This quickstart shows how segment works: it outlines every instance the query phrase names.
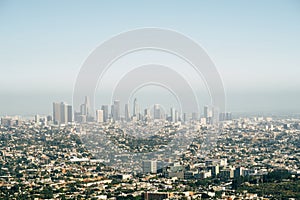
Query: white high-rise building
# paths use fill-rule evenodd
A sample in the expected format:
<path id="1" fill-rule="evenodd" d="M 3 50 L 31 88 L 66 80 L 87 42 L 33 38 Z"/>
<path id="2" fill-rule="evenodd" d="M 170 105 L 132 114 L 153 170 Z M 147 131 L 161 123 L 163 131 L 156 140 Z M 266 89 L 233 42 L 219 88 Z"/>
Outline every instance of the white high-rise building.
<path id="1" fill-rule="evenodd" d="M 175 114 L 176 112 L 175 108 L 171 107 L 170 112 L 171 116 L 171 120 L 169 121 L 173 122 L 176 122 L 176 118 Z"/>
<path id="2" fill-rule="evenodd" d="M 104 119 L 103 110 L 96 110 L 96 120 L 99 124 L 100 123 L 104 122 Z"/>
<path id="3" fill-rule="evenodd" d="M 179 120 L 179 113 L 176 109 L 175 111 L 175 122 L 177 123 Z"/>

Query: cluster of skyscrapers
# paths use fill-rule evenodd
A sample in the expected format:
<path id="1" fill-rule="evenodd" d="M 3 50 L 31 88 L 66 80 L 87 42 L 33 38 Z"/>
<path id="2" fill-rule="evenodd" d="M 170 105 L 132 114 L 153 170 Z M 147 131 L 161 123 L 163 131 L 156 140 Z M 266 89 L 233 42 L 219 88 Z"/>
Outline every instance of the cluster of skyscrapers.
<path id="1" fill-rule="evenodd" d="M 53 106 L 53 122 L 56 124 L 67 124 L 73 122 L 73 117 L 72 106 L 67 104 L 63 102 L 59 103 L 55 103 L 54 101 Z"/>
<path id="2" fill-rule="evenodd" d="M 114 100 L 113 104 L 110 107 L 110 113 L 109 110 L 109 105 L 102 105 L 101 109 L 97 109 L 95 113 L 91 108 L 90 100 L 88 96 L 86 96 L 83 104 L 80 105 L 79 112 L 74 112 L 74 121 L 79 123 L 92 122 L 96 121 L 100 123 L 102 122 L 125 121 L 137 121 L 142 120 L 146 121 L 151 119 L 156 120 L 164 119 L 175 123 L 179 121 L 184 122 L 191 120 L 200 120 L 204 124 L 213 124 L 218 122 L 232 119 L 231 113 L 219 113 L 215 107 L 211 106 L 204 106 L 204 115 L 200 116 L 200 114 L 195 112 L 190 115 L 186 113 L 179 114 L 179 111 L 172 107 L 170 109 L 169 115 L 165 113 L 165 112 L 159 104 L 154 104 L 152 109 L 148 108 L 144 109 L 141 113 L 140 106 L 136 98 L 134 99 L 132 107 L 132 113 L 131 115 L 129 103 L 125 104 L 124 116 L 121 107 L 121 102 L 118 100 Z M 66 104 L 62 102 L 63 103 L 53 103 L 53 119 L 54 123 L 59 124 L 65 124 L 73 122 L 72 106 Z"/>

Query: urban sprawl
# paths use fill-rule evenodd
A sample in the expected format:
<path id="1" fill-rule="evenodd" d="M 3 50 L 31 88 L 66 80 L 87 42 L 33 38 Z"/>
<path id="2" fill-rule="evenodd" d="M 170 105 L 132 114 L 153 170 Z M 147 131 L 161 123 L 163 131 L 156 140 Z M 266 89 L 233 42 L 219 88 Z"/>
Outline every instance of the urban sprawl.
<path id="1" fill-rule="evenodd" d="M 115 100 L 111 106 L 103 105 L 100 110 L 92 111 L 88 96 L 78 111 L 73 113 L 72 106 L 62 103 L 53 103 L 53 116 L 41 116 L 37 115 L 31 119 L 24 119 L 18 116 L 1 116 L 0 137 L 0 199 L 160 199 L 286 199 L 300 199 L 300 122 L 299 118 L 291 116 L 280 117 L 276 116 L 262 116 L 240 117 L 227 112 L 220 112 L 212 106 L 204 106 L 204 113 L 181 113 L 172 107 L 167 114 L 158 104 L 141 111 L 137 99 L 134 100 L 131 111 L 129 104 L 125 104 L 124 115 L 121 111 L 120 101 Z"/>

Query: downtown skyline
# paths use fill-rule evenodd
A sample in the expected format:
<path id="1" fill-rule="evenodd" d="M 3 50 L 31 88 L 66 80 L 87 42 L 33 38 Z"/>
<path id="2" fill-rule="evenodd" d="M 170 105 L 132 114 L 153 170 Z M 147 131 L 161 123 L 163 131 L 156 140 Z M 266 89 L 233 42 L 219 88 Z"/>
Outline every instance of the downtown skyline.
<path id="1" fill-rule="evenodd" d="M 261 2 L 257 1 L 244 3 L 231 1 L 226 3 L 200 2 L 192 1 L 188 7 L 185 3 L 165 1 L 158 7 L 151 3 L 141 4 L 137 2 L 127 3 L 123 2 L 97 3 L 93 6 L 88 4 L 73 4 L 71 10 L 65 9 L 72 3 L 67 1 L 60 4 L 58 10 L 56 5 L 50 2 L 43 4 L 29 2 L 25 3 L 13 1 L 1 1 L 1 8 L 1 48 L 0 61 L 1 71 L 0 78 L 2 87 L 0 89 L 2 96 L 0 100 L 1 115 L 33 115 L 37 113 L 50 114 L 49 102 L 60 101 L 72 102 L 72 93 L 75 79 L 82 64 L 92 50 L 103 41 L 118 33 L 142 27 L 160 27 L 178 31 L 192 38 L 204 48 L 215 63 L 222 77 L 227 97 L 227 109 L 236 112 L 299 112 L 300 107 L 299 100 L 299 59 L 298 55 L 300 44 L 300 27 L 298 21 L 300 15 L 298 11 L 299 5 L 298 1 L 269 1 Z M 95 94 L 100 97 L 96 100 L 101 104 L 109 104 L 109 101 L 101 102 L 102 94 Z M 137 57 L 131 56 L 127 62 L 132 61 Z M 79 16 L 78 13 L 90 13 L 86 15 Z M 138 4 L 138 9 L 131 4 Z M 119 73 L 115 69 L 112 73 Z M 23 19 L 21 24 L 19 18 Z M 208 103 L 204 101 L 203 106 Z"/>

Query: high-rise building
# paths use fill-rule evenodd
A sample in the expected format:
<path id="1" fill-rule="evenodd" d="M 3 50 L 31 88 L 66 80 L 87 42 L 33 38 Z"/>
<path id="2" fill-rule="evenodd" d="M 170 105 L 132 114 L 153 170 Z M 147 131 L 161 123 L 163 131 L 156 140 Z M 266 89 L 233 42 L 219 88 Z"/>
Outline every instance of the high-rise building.
<path id="1" fill-rule="evenodd" d="M 170 112 L 171 117 L 170 121 L 173 122 L 175 122 L 176 121 L 175 116 L 175 112 L 176 112 L 175 108 L 171 107 Z"/>
<path id="2" fill-rule="evenodd" d="M 87 112 L 88 113 L 86 104 L 81 104 L 80 107 L 80 114 L 83 115 L 87 116 Z"/>
<path id="3" fill-rule="evenodd" d="M 73 123 L 73 115 L 72 106 L 71 105 L 67 105 L 67 122 L 71 123 L 72 121 Z"/>
<path id="4" fill-rule="evenodd" d="M 179 113 L 176 109 L 175 111 L 175 122 L 177 123 L 179 120 Z"/>
<path id="5" fill-rule="evenodd" d="M 113 117 L 114 121 L 119 121 L 120 119 L 120 101 L 119 100 L 115 100 L 114 103 L 113 107 L 113 111 L 112 114 L 113 112 Z"/>
<path id="6" fill-rule="evenodd" d="M 150 110 L 151 109 L 147 108 L 145 109 L 144 110 L 144 116 L 146 117 L 150 117 Z"/>
<path id="7" fill-rule="evenodd" d="M 183 122 L 187 122 L 187 113 L 183 113 Z"/>
<path id="8" fill-rule="evenodd" d="M 142 165 L 143 169 L 143 173 L 147 174 L 148 173 L 157 173 L 157 161 L 155 160 L 146 160 L 144 161 L 143 162 L 143 167 Z"/>
<path id="9" fill-rule="evenodd" d="M 204 106 L 204 117 L 207 118 L 209 117 L 209 107 L 208 106 Z"/>
<path id="10" fill-rule="evenodd" d="M 208 124 L 212 124 L 214 120 L 213 118 L 214 114 L 214 111 L 212 107 L 207 105 L 205 106 L 204 107 L 204 116 L 206 119 L 206 123 Z"/>
<path id="11" fill-rule="evenodd" d="M 108 121 L 108 105 L 102 105 L 101 108 L 102 111 L 103 109 L 103 121 L 106 122 Z"/>
<path id="12" fill-rule="evenodd" d="M 155 104 L 154 106 L 153 119 L 161 119 L 161 113 L 159 104 Z"/>
<path id="13" fill-rule="evenodd" d="M 54 101 L 53 106 L 53 122 L 56 124 L 60 123 L 61 119 L 60 108 L 60 103 L 55 103 Z"/>
<path id="14" fill-rule="evenodd" d="M 150 110 L 151 109 L 148 108 L 144 109 L 144 116 L 142 116 L 143 120 L 147 121 L 151 119 L 151 115 Z"/>
<path id="15" fill-rule="evenodd" d="M 232 120 L 232 114 L 229 112 L 223 112 L 219 114 L 219 120 L 221 121 Z"/>
<path id="16" fill-rule="evenodd" d="M 35 123 L 39 123 L 40 121 L 40 117 L 37 113 L 37 115 L 35 115 Z"/>
<path id="17" fill-rule="evenodd" d="M 65 124 L 69 121 L 67 119 L 68 117 L 67 106 L 68 105 L 62 102 L 60 105 L 60 123 Z"/>
<path id="18" fill-rule="evenodd" d="M 139 119 L 139 106 L 136 98 L 134 99 L 133 110 L 133 116 L 137 117 L 138 121 Z"/>
<path id="19" fill-rule="evenodd" d="M 84 104 L 86 105 L 86 113 L 87 117 L 91 117 L 92 116 L 91 109 L 90 101 L 89 96 L 85 96 L 85 100 Z"/>
<path id="20" fill-rule="evenodd" d="M 81 122 L 88 121 L 93 121 L 94 119 L 94 113 L 92 111 L 90 103 L 89 96 L 85 96 L 85 98 L 84 103 L 80 105 L 80 112 L 75 112 L 75 121 Z M 83 120 L 84 119 L 86 120 Z"/>
<path id="21" fill-rule="evenodd" d="M 111 113 L 110 111 L 111 114 L 110 119 L 114 119 L 114 105 L 111 105 Z"/>
<path id="22" fill-rule="evenodd" d="M 215 124 L 219 122 L 219 109 L 216 107 L 212 107 L 212 120 L 211 124 Z"/>
<path id="23" fill-rule="evenodd" d="M 129 105 L 127 104 L 125 104 L 125 121 L 130 121 L 130 116 L 129 109 Z"/>
<path id="24" fill-rule="evenodd" d="M 96 120 L 98 123 L 102 123 L 104 120 L 103 110 L 96 110 Z"/>

